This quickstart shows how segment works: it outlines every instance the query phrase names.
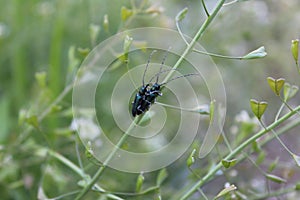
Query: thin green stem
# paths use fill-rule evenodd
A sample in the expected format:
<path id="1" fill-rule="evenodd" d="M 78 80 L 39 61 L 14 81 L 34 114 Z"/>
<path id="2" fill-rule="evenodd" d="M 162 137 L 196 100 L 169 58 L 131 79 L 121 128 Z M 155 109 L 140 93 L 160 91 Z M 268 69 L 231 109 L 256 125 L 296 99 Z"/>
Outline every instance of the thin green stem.
<path id="1" fill-rule="evenodd" d="M 275 117 L 275 121 L 277 121 L 283 109 L 285 104 L 283 103 L 282 103 Z"/>
<path id="2" fill-rule="evenodd" d="M 220 10 L 225 1 L 226 0 L 220 0 L 210 16 L 209 16 L 200 28 L 181 56 L 177 61 L 174 66 L 170 72 L 165 78 L 163 82 L 165 82 L 169 80 L 174 72 L 176 70 L 187 55 L 193 48 L 196 44 L 199 39 L 203 34 L 207 28 L 216 16 L 217 14 Z"/>
<path id="3" fill-rule="evenodd" d="M 209 56 L 221 58 L 226 59 L 230 59 L 243 60 L 243 57 L 239 56 L 228 56 L 212 53 L 206 52 L 194 49 L 193 50 L 194 52 L 205 55 L 209 55 Z"/>
<path id="4" fill-rule="evenodd" d="M 201 0 L 203 7 L 208 18 L 210 15 L 208 11 L 205 3 L 204 0 Z"/>
<path id="5" fill-rule="evenodd" d="M 73 81 L 71 84 L 67 85 L 64 89 L 50 105 L 39 115 L 38 116 L 38 122 L 40 123 L 52 110 L 54 106 L 61 102 L 64 97 L 72 90 L 73 86 Z M 17 139 L 16 144 L 17 145 L 23 142 L 27 138 L 29 134 L 33 129 L 33 128 L 34 127 L 30 126 L 27 128 L 21 133 L 19 138 Z"/>
<path id="6" fill-rule="evenodd" d="M 224 5 L 224 6 L 228 6 L 238 2 L 240 0 L 234 0 L 225 4 Z"/>
<path id="7" fill-rule="evenodd" d="M 163 82 L 167 82 L 171 77 L 174 72 L 180 65 L 189 52 L 192 50 L 198 40 L 203 34 L 204 32 L 215 17 L 221 8 L 225 0 L 220 0 L 220 1 L 217 5 L 212 14 L 204 23 L 200 28 L 189 45 L 187 47 L 181 56 L 177 61 L 172 69 L 165 78 Z M 133 129 L 135 125 L 140 119 L 140 117 L 136 117 L 133 123 L 132 122 L 130 126 L 128 129 L 121 138 L 117 144 L 114 149 L 109 155 L 103 164 L 103 166 L 98 169 L 98 170 L 88 185 L 86 185 L 79 195 L 76 198 L 76 200 L 82 199 L 85 194 L 89 191 L 99 178 L 109 162 L 115 154 L 116 152 L 121 146 L 126 139 L 129 133 Z"/>
<path id="8" fill-rule="evenodd" d="M 176 21 L 176 26 L 179 33 L 181 37 L 187 46 L 189 45 L 189 44 L 184 36 L 183 31 L 182 33 L 181 29 L 179 25 L 179 21 L 177 19 Z"/>
<path id="9" fill-rule="evenodd" d="M 289 187 L 291 188 L 287 188 L 280 190 L 273 191 L 269 193 L 267 193 L 260 195 L 256 195 L 253 197 L 248 198 L 248 200 L 257 200 L 266 199 L 270 197 L 277 197 L 284 194 L 290 193 L 294 191 L 295 191 L 295 187 Z"/>
<path id="10" fill-rule="evenodd" d="M 140 117 L 136 117 L 127 130 L 123 135 L 118 142 L 114 147 L 114 148 L 103 163 L 103 164 L 98 170 L 95 174 L 92 179 L 84 188 L 76 198 L 76 200 L 82 199 L 85 194 L 92 188 L 102 174 L 104 170 L 107 166 L 110 161 L 117 151 L 117 150 L 121 148 L 122 145 L 125 141 L 129 135 L 129 134 L 133 129 L 140 119 Z"/>
<path id="11" fill-rule="evenodd" d="M 58 160 L 67 166 L 76 173 L 80 176 L 82 177 L 86 177 L 87 176 L 82 169 L 81 169 L 72 162 L 60 154 L 50 149 L 47 149 L 47 150 L 49 154 L 50 155 Z"/>
<path id="12" fill-rule="evenodd" d="M 294 115 L 300 110 L 300 106 L 298 106 L 292 111 L 288 113 L 282 117 L 277 121 L 274 122 L 270 125 L 264 129 L 260 131 L 245 141 L 241 144 L 235 149 L 227 155 L 224 159 L 227 160 L 234 158 L 237 155 L 244 149 L 255 141 L 262 136 L 268 132 L 281 124 L 285 121 L 287 120 Z M 214 176 L 222 167 L 223 166 L 221 160 L 217 165 L 212 168 L 203 178 L 194 184 L 194 186 L 189 189 L 180 199 L 180 200 L 184 200 L 191 196 L 195 191 Z"/>
<path id="13" fill-rule="evenodd" d="M 192 108 L 183 108 L 167 104 L 166 104 L 159 102 L 155 102 L 155 104 L 170 108 L 183 111 L 190 112 L 194 112 L 199 113 L 198 109 Z"/>
<path id="14" fill-rule="evenodd" d="M 272 129 L 271 131 L 274 135 L 275 137 L 284 148 L 291 156 L 295 155 L 284 143 L 279 137 L 276 132 Z M 262 126 L 262 127 L 266 129 L 266 127 L 264 123 L 260 120 L 259 120 Z"/>

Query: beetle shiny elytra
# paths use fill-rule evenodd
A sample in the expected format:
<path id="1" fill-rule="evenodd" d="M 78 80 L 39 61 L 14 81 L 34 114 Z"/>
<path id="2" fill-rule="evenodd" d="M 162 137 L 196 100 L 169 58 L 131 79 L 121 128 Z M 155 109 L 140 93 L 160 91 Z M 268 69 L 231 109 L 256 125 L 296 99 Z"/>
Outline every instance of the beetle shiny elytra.
<path id="1" fill-rule="evenodd" d="M 153 76 L 150 80 L 148 84 L 145 84 L 145 80 L 144 82 L 146 72 L 150 62 L 152 56 L 155 51 L 156 53 L 155 49 L 150 55 L 143 74 L 142 83 L 143 84 L 138 91 L 133 102 L 132 103 L 132 108 L 131 112 L 133 117 L 144 113 L 149 110 L 150 107 L 155 101 L 158 96 L 162 96 L 161 90 L 161 86 L 166 84 L 176 79 L 193 75 L 197 75 L 195 74 L 188 74 L 176 77 L 166 82 L 160 84 L 158 83 L 159 79 L 159 75 L 164 72 L 170 71 L 171 70 L 166 70 L 162 71 L 162 67 L 164 64 L 167 54 L 167 52 L 165 55 L 161 64 L 159 72 Z M 151 82 L 153 78 L 155 78 L 156 76 L 156 81 L 153 85 Z"/>

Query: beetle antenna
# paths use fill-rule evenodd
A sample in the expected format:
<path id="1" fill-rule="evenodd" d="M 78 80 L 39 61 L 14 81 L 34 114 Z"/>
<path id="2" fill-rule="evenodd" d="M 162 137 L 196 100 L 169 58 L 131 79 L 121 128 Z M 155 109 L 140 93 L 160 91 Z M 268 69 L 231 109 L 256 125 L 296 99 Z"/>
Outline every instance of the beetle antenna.
<path id="1" fill-rule="evenodd" d="M 156 51 L 157 50 L 153 50 L 149 56 L 146 67 L 144 71 L 143 78 L 142 79 L 143 87 L 145 85 L 144 80 L 146 72 L 150 62 L 152 56 Z"/>
<path id="2" fill-rule="evenodd" d="M 159 77 L 159 75 L 162 71 L 162 69 L 168 54 L 171 48 L 170 46 L 167 51 L 166 51 L 161 64 L 160 67 L 160 69 L 158 75 L 156 77 L 156 83 L 158 83 Z"/>
<path id="3" fill-rule="evenodd" d="M 152 76 L 149 82 L 150 82 L 155 78 L 161 74 L 167 72 L 174 70 L 176 71 L 178 70 L 172 68 L 170 69 L 163 70 L 159 72 L 158 72 L 154 75 Z"/>
<path id="4" fill-rule="evenodd" d="M 169 80 L 165 82 L 160 84 L 161 85 L 159 86 L 164 85 L 170 82 L 180 78 L 185 77 L 196 75 L 200 75 L 199 74 L 193 73 L 189 74 L 187 74 L 179 76 L 176 77 Z"/>

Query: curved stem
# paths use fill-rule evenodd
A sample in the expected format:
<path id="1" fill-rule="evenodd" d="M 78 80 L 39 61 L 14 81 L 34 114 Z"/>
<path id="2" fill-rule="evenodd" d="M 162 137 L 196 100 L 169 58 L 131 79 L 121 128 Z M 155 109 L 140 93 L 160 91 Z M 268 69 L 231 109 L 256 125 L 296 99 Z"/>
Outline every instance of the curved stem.
<path id="1" fill-rule="evenodd" d="M 227 59 L 231 59 L 242 60 L 243 58 L 244 57 L 236 56 L 228 56 L 212 53 L 206 52 L 194 49 L 193 50 L 193 51 L 200 54 L 207 55 L 214 57 L 222 58 Z"/>
<path id="2" fill-rule="evenodd" d="M 212 13 L 206 20 L 200 28 L 181 56 L 175 64 L 172 71 L 166 76 L 163 82 L 164 82 L 168 81 L 174 72 L 174 70 L 176 70 L 187 55 L 193 48 L 194 47 L 196 43 L 203 34 L 207 28 L 216 16 L 217 14 L 220 10 L 225 1 L 226 0 L 220 0 Z"/>
<path id="3" fill-rule="evenodd" d="M 177 19 L 176 21 L 176 26 L 179 33 L 181 37 L 187 46 L 189 45 L 189 44 L 184 36 L 183 31 L 182 33 L 181 29 L 179 25 L 179 21 Z"/>
<path id="4" fill-rule="evenodd" d="M 73 81 L 71 84 L 67 85 L 64 89 L 54 101 L 40 114 L 38 116 L 38 122 L 40 123 L 52 110 L 52 108 L 60 102 L 61 102 L 64 97 L 72 90 L 73 86 Z M 34 127 L 30 126 L 21 133 L 16 142 L 16 145 L 18 145 L 24 141 L 26 141 L 25 140 L 29 134 L 33 129 L 33 128 Z"/>
<path id="5" fill-rule="evenodd" d="M 208 11 L 205 3 L 204 0 L 201 0 L 203 7 L 208 18 L 210 15 Z"/>
<path id="6" fill-rule="evenodd" d="M 250 138 L 245 141 L 235 149 L 227 155 L 224 159 L 228 160 L 233 158 L 249 145 L 268 132 L 281 124 L 295 114 L 300 111 L 300 106 L 298 106 L 292 111 L 288 113 L 279 119 L 279 120 L 274 122 L 265 129 L 262 130 L 257 133 Z M 184 200 L 191 196 L 195 191 L 214 176 L 222 167 L 223 166 L 221 161 L 211 169 L 202 179 L 195 183 L 193 187 L 190 188 L 180 199 L 180 200 Z"/>
<path id="7" fill-rule="evenodd" d="M 163 82 L 167 82 L 171 77 L 174 72 L 180 65 L 189 52 L 192 50 L 198 40 L 203 34 L 204 32 L 215 17 L 221 8 L 225 1 L 226 0 L 220 0 L 213 12 L 207 19 L 201 27 L 193 38 L 191 42 L 187 47 L 181 56 L 177 61 L 172 69 L 165 78 Z M 90 190 L 97 181 L 98 179 L 102 174 L 102 173 L 111 159 L 115 154 L 116 152 L 121 146 L 124 142 L 128 136 L 129 132 L 133 129 L 135 125 L 141 118 L 142 117 L 136 117 L 128 129 L 120 139 L 114 149 L 109 155 L 103 164 L 103 166 L 98 169 L 98 170 L 88 185 L 86 185 L 79 195 L 76 198 L 76 200 L 82 199 L 85 194 Z"/>
<path id="8" fill-rule="evenodd" d="M 103 164 L 98 170 L 95 174 L 92 179 L 84 188 L 76 198 L 76 200 L 78 200 L 82 198 L 94 185 L 102 174 L 104 170 L 107 166 L 110 161 L 117 151 L 122 145 L 125 141 L 129 135 L 129 134 L 138 122 L 140 119 L 140 117 L 136 117 L 127 130 L 123 135 L 118 142 L 114 147 L 114 148 L 103 163 Z"/>

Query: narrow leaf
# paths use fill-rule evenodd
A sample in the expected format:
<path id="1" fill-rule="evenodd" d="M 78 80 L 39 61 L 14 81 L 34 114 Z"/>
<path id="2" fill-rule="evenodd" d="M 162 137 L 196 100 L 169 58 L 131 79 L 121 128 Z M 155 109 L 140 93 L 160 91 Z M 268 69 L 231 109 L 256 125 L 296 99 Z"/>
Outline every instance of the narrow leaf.
<path id="1" fill-rule="evenodd" d="M 194 109 L 194 112 L 196 112 L 202 115 L 209 115 L 210 113 L 210 106 L 207 104 L 203 104 L 205 105 L 202 105 Z"/>
<path id="2" fill-rule="evenodd" d="M 186 162 L 187 166 L 190 167 L 195 161 L 194 154 L 195 156 L 196 149 L 193 149 L 193 150 L 189 156 Z"/>
<path id="3" fill-rule="evenodd" d="M 127 61 L 128 63 L 128 55 L 133 39 L 134 38 L 132 38 L 127 35 L 126 36 L 124 40 L 123 49 L 123 55 L 121 56 L 120 57 L 121 60 L 126 63 Z"/>
<path id="4" fill-rule="evenodd" d="M 299 48 L 299 41 L 297 38 L 296 40 L 292 40 L 291 49 L 292 54 L 295 61 L 298 66 L 298 62 Z"/>
<path id="5" fill-rule="evenodd" d="M 286 183 L 287 182 L 286 179 L 284 179 L 278 176 L 271 174 L 266 174 L 266 176 L 265 174 L 266 178 L 274 182 L 279 183 Z"/>
<path id="6" fill-rule="evenodd" d="M 254 152 L 255 151 L 257 153 L 259 153 L 261 151 L 261 147 L 260 146 L 257 142 L 258 141 L 254 141 L 252 144 L 252 148 Z"/>
<path id="7" fill-rule="evenodd" d="M 242 57 L 241 59 L 253 59 L 262 58 L 266 56 L 267 54 L 266 50 L 265 52 L 265 47 L 263 46 L 255 50 Z"/>
<path id="8" fill-rule="evenodd" d="M 298 182 L 297 184 L 296 182 L 295 189 L 296 190 L 298 190 L 299 192 L 300 188 L 300 182 Z"/>
<path id="9" fill-rule="evenodd" d="M 222 161 L 222 165 L 226 168 L 229 168 L 235 165 L 237 161 L 237 159 L 227 160 L 223 159 Z"/>
<path id="10" fill-rule="evenodd" d="M 46 79 L 47 75 L 46 72 L 38 72 L 36 73 L 35 74 L 35 78 L 39 87 L 44 88 L 46 87 Z"/>
<path id="11" fill-rule="evenodd" d="M 220 191 L 216 197 L 213 199 L 217 199 L 227 194 L 232 191 L 236 190 L 238 188 L 234 185 L 230 185 L 230 186 L 225 188 L 221 191 Z"/>
<path id="12" fill-rule="evenodd" d="M 215 110 L 215 100 L 214 100 L 212 101 L 211 101 L 210 105 L 210 109 L 209 113 L 210 117 L 210 123 L 213 123 L 214 114 Z"/>
<path id="13" fill-rule="evenodd" d="M 293 158 L 296 162 L 297 166 L 300 167 L 300 157 L 298 155 L 294 154 L 292 154 Z"/>
<path id="14" fill-rule="evenodd" d="M 100 26 L 95 24 L 91 24 L 89 28 L 90 28 L 90 36 L 92 44 L 95 44 L 100 31 Z"/>
<path id="15" fill-rule="evenodd" d="M 184 19 L 188 11 L 188 8 L 187 7 L 185 8 L 178 13 L 176 17 L 176 21 L 178 22 Z"/>
<path id="16" fill-rule="evenodd" d="M 106 32 L 109 32 L 109 23 L 108 16 L 106 13 L 104 16 L 103 23 L 103 27 Z"/>
<path id="17" fill-rule="evenodd" d="M 144 178 L 145 179 L 142 172 L 141 172 L 137 178 L 136 185 L 136 193 L 139 193 L 141 190 L 142 186 L 144 182 Z"/>
<path id="18" fill-rule="evenodd" d="M 280 95 L 280 92 L 281 90 L 284 85 L 285 81 L 285 79 L 281 78 L 277 79 L 271 78 L 273 77 L 268 77 L 267 80 L 270 87 L 274 93 L 278 96 Z"/>
<path id="19" fill-rule="evenodd" d="M 264 151 L 261 151 L 256 159 L 256 164 L 259 165 L 260 164 L 265 160 L 266 154 Z"/>
<path id="20" fill-rule="evenodd" d="M 159 186 L 163 183 L 164 180 L 168 177 L 168 173 L 166 169 L 164 168 L 160 170 L 158 176 L 157 175 L 156 185 Z"/>
<path id="21" fill-rule="evenodd" d="M 277 157 L 269 166 L 268 171 L 271 172 L 275 169 L 278 163 L 279 159 L 279 157 Z"/>
<path id="22" fill-rule="evenodd" d="M 263 101 L 259 102 L 257 100 L 253 99 L 251 99 L 250 102 L 250 104 L 252 111 L 256 117 L 260 120 L 266 109 L 268 105 L 268 103 Z"/>

